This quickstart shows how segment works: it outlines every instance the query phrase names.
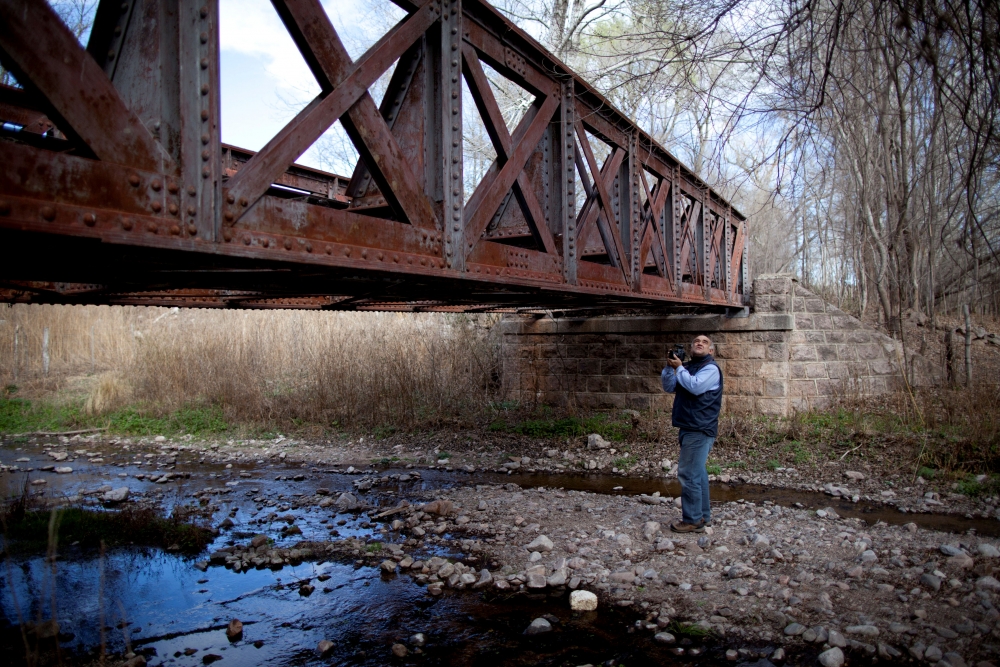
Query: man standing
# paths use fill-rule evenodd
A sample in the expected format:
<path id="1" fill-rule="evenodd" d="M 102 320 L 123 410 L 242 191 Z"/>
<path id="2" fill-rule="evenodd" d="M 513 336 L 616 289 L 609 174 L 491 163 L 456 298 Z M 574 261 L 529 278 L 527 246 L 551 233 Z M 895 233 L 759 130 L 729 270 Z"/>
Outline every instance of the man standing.
<path id="1" fill-rule="evenodd" d="M 679 428 L 680 453 L 678 463 L 678 477 L 681 484 L 682 520 L 671 522 L 671 530 L 681 533 L 702 532 L 711 522 L 708 476 L 706 468 L 707 458 L 717 436 L 723 389 L 722 373 L 712 356 L 714 349 L 712 342 L 707 336 L 698 335 L 691 344 L 691 360 L 685 363 L 671 352 L 660 376 L 664 392 L 675 392 L 672 414 L 672 425 Z"/>

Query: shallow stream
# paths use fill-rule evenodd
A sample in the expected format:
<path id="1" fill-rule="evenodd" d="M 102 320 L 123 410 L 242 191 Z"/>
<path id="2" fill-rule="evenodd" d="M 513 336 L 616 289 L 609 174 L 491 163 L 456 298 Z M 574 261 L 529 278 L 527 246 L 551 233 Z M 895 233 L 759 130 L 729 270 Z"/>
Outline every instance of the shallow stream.
<path id="1" fill-rule="evenodd" d="M 104 646 L 109 653 L 142 652 L 152 665 L 298 665 L 321 664 L 527 665 L 636 664 L 679 664 L 682 658 L 632 629 L 638 610 L 607 609 L 585 614 L 570 613 L 565 594 L 503 597 L 490 593 L 448 590 L 436 599 L 405 576 L 382 577 L 376 569 L 345 562 L 312 563 L 236 573 L 218 566 L 199 572 L 194 559 L 150 548 L 117 548 L 106 555 L 63 545 L 54 567 L 42 557 L 9 557 L 0 588 L 0 648 L 21 664 L 24 650 L 17 626 L 24 620 L 57 617 L 60 622 L 59 655 L 49 654 L 46 660 L 83 664 Z M 214 525 L 231 515 L 242 533 L 222 532 L 209 551 L 262 531 L 282 546 L 304 539 L 378 535 L 366 516 L 290 506 L 295 497 L 324 488 L 334 493 L 351 490 L 358 477 L 339 470 L 285 466 L 233 466 L 177 460 L 169 472 L 189 475 L 161 485 L 134 476 L 168 470 L 154 463 L 88 464 L 84 456 L 72 461 L 70 475 L 39 471 L 53 462 L 38 447 L 0 448 L 0 463 L 35 469 L 29 477 L 45 479 L 45 498 L 73 496 L 105 485 L 130 487 L 133 493 L 158 494 L 164 510 L 189 501 L 193 492 L 216 488 Z M 360 496 L 374 506 L 394 505 L 401 499 L 415 499 L 417 492 L 459 485 L 516 483 L 522 487 L 562 488 L 608 494 L 679 494 L 676 481 L 599 475 L 474 473 L 420 470 L 420 479 L 377 486 Z M 905 514 L 884 507 L 843 501 L 824 495 L 744 485 L 713 487 L 713 500 L 770 501 L 816 509 L 831 506 L 843 515 L 890 523 L 915 522 L 927 528 L 960 532 L 973 528 L 984 535 L 997 535 L 1000 522 L 943 515 Z M 393 659 L 389 647 L 420 631 L 428 640 L 420 653 Z M 530 638 L 521 634 L 532 619 L 545 614 L 559 618 L 552 633 Z M 280 521 L 256 522 L 271 511 L 294 516 L 302 535 L 282 536 Z M 232 617 L 244 622 L 243 638 L 229 643 L 224 629 Z M 0 473 L 10 493 L 26 476 L 20 473 Z M 422 557 L 455 555 L 432 546 L 414 553 Z M 705 658 L 717 662 L 726 646 L 707 647 Z M 335 646 L 324 658 L 315 649 L 322 638 Z M 412 474 L 414 470 L 383 468 L 375 475 Z M 299 585 L 307 580 L 316 588 L 309 596 L 300 595 Z"/>

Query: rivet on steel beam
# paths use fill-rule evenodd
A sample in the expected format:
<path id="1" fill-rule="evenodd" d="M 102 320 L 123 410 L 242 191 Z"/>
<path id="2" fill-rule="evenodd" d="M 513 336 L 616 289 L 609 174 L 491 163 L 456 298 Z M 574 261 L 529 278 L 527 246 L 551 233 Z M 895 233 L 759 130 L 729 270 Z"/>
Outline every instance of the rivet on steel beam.
<path id="1" fill-rule="evenodd" d="M 201 86 L 200 90 L 202 95 L 208 95 L 210 88 L 208 83 L 203 83 Z"/>
<path id="2" fill-rule="evenodd" d="M 196 187 L 192 185 L 188 185 L 187 192 L 189 196 L 195 196 L 197 193 Z"/>
<path id="3" fill-rule="evenodd" d="M 399 261 L 399 255 L 394 253 L 393 258 L 394 263 L 398 263 Z"/>
<path id="4" fill-rule="evenodd" d="M 243 207 L 247 207 L 248 205 L 248 200 L 244 197 L 240 199 L 240 205 Z"/>
<path id="5" fill-rule="evenodd" d="M 207 6 L 205 5 L 204 5 L 200 8 L 199 13 L 202 19 L 207 18 L 209 11 Z"/>
<path id="6" fill-rule="evenodd" d="M 224 229 L 226 230 L 223 230 L 223 237 L 224 241 L 229 242 L 232 240 L 233 234 L 232 236 L 232 231 L 228 229 Z"/>
<path id="7" fill-rule="evenodd" d="M 177 204 L 173 202 L 171 202 L 168 206 L 168 211 L 173 215 L 177 215 L 179 208 Z"/>
<path id="8" fill-rule="evenodd" d="M 363 249 L 361 255 L 362 259 L 367 259 L 368 253 L 367 249 L 364 250 Z"/>
<path id="9" fill-rule="evenodd" d="M 157 225 L 153 222 L 149 222 L 147 225 L 147 231 L 151 233 L 157 233 L 158 229 Z"/>
<path id="10" fill-rule="evenodd" d="M 208 121 L 210 115 L 208 110 L 204 108 L 201 112 L 201 117 L 202 121 Z"/>
<path id="11" fill-rule="evenodd" d="M 177 182 L 173 181 L 168 181 L 167 187 L 168 191 L 172 194 L 177 194 L 180 188 Z"/>
<path id="12" fill-rule="evenodd" d="M 123 230 L 129 231 L 132 230 L 134 225 L 133 224 L 132 220 L 128 219 L 126 219 L 121 222 Z"/>
<path id="13" fill-rule="evenodd" d="M 251 241 L 251 236 L 247 235 L 243 237 L 243 243 L 246 245 L 250 245 Z"/>
<path id="14" fill-rule="evenodd" d="M 211 171 L 209 167 L 205 166 L 202 171 L 202 174 L 203 178 L 209 178 L 211 174 Z"/>
<path id="15" fill-rule="evenodd" d="M 128 175 L 128 182 L 134 187 L 138 187 L 140 183 L 140 178 L 138 174 L 132 173 Z"/>
<path id="16" fill-rule="evenodd" d="M 188 234 L 192 236 L 197 235 L 197 227 L 192 223 L 188 223 L 187 228 Z M 231 240 L 232 235 L 230 231 L 230 238 L 226 240 Z"/>
<path id="17" fill-rule="evenodd" d="M 2 200 L 4 201 L 0 201 L 0 215 L 6 216 L 11 213 L 11 205 L 8 201 Z"/>
<path id="18" fill-rule="evenodd" d="M 172 225 L 170 228 L 170 233 L 173 235 L 180 235 L 181 231 L 179 226 L 177 225 Z"/>
<path id="19" fill-rule="evenodd" d="M 284 246 L 286 250 L 291 250 L 293 244 L 292 243 L 291 239 L 287 238 L 284 241 Z"/>
<path id="20" fill-rule="evenodd" d="M 312 253 L 313 249 L 313 247 L 311 243 L 307 242 L 305 245 L 305 249 L 307 253 Z"/>
<path id="21" fill-rule="evenodd" d="M 270 243 L 270 239 L 265 238 L 261 240 L 261 245 L 265 248 L 269 247 Z"/>
<path id="22" fill-rule="evenodd" d="M 162 209 L 162 204 L 158 201 L 153 201 L 151 204 L 151 209 L 155 212 L 159 213 Z"/>
<path id="23" fill-rule="evenodd" d="M 332 255 L 334 250 L 334 249 L 333 245 L 327 245 L 325 250 L 327 255 Z"/>
<path id="24" fill-rule="evenodd" d="M 56 211 L 54 207 L 46 205 L 40 208 L 40 213 L 41 217 L 48 221 L 54 220 L 56 216 Z"/>
<path id="25" fill-rule="evenodd" d="M 204 57 L 200 59 L 200 65 L 201 69 L 207 69 L 209 65 L 209 61 L 208 58 Z"/>
<path id="26" fill-rule="evenodd" d="M 204 44 L 208 42 L 208 33 L 206 32 L 201 32 L 199 37 L 202 44 Z"/>
<path id="27" fill-rule="evenodd" d="M 88 213 L 83 216 L 83 221 L 86 226 L 93 227 L 96 223 L 96 215 L 92 213 Z"/>
<path id="28" fill-rule="evenodd" d="M 201 136 L 201 141 L 203 145 L 207 145 L 210 141 L 210 137 L 208 133 L 203 133 Z"/>
<path id="29" fill-rule="evenodd" d="M 116 56 L 116 54 L 114 50 L 109 50 L 107 54 L 107 59 L 109 60 L 113 60 Z"/>
<path id="30" fill-rule="evenodd" d="M 234 214 L 230 211 L 226 211 L 224 214 L 224 218 L 226 222 L 231 223 L 233 222 L 234 218 Z"/>
<path id="31" fill-rule="evenodd" d="M 187 209 L 187 215 L 190 216 L 195 216 L 197 211 L 195 207 L 190 205 Z"/>
<path id="32" fill-rule="evenodd" d="M 235 203 L 235 197 L 232 193 L 228 193 L 227 196 L 227 201 L 230 205 L 231 204 Z"/>
<path id="33" fill-rule="evenodd" d="M 150 187 L 155 191 L 160 191 L 162 187 L 162 183 L 159 178 L 155 178 L 150 182 Z"/>
<path id="34" fill-rule="evenodd" d="M 382 261 L 384 257 L 384 253 L 380 252 L 377 255 L 377 259 L 380 261 Z"/>
<path id="35" fill-rule="evenodd" d="M 206 149 L 202 151 L 201 156 L 202 160 L 207 162 L 210 158 L 210 153 L 208 149 Z"/>

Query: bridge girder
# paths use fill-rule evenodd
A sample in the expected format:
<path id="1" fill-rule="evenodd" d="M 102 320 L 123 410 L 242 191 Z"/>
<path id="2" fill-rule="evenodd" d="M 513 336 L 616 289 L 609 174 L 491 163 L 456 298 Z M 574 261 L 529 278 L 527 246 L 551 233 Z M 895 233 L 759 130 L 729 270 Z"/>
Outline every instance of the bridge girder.
<path id="1" fill-rule="evenodd" d="M 43 0 L 0 0 L 0 60 L 24 87 L 0 89 L 0 302 L 91 303 L 227 307 L 474 311 L 655 309 L 675 311 L 739 309 L 747 303 L 747 219 L 577 75 L 483 0 L 394 0 L 408 15 L 353 62 L 318 0 L 271 0 L 321 87 L 321 93 L 257 153 L 220 143 L 218 4 L 212 0 L 101 0 L 86 50 Z M 336 176 L 294 163 L 338 119 L 361 156 L 351 176 Z M 465 199 L 462 117 L 478 112 L 498 157 Z M 508 130 L 482 64 L 534 95 L 534 102 L 513 130 Z M 396 63 L 382 104 L 376 106 L 368 88 Z M 463 109 L 462 80 L 472 94 L 475 109 Z M 607 144 L 607 157 L 600 164 L 593 143 Z"/>

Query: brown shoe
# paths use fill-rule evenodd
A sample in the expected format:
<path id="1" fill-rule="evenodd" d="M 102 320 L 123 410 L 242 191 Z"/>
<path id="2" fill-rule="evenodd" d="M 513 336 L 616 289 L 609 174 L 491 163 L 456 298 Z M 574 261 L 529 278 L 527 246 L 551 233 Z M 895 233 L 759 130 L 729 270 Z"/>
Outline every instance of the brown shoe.
<path id="1" fill-rule="evenodd" d="M 700 533 L 704 532 L 704 524 L 691 524 L 676 520 L 670 523 L 670 527 L 671 531 L 679 533 Z"/>

